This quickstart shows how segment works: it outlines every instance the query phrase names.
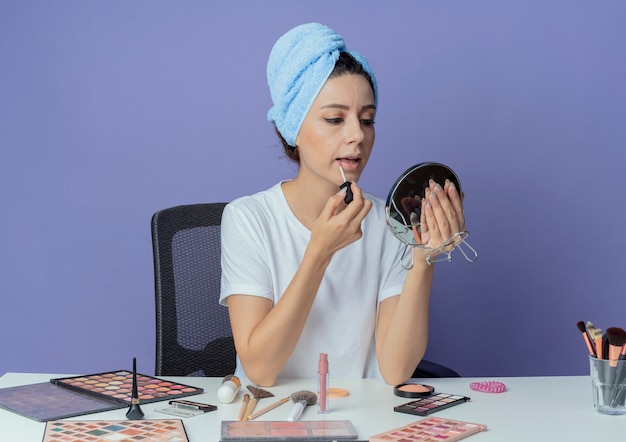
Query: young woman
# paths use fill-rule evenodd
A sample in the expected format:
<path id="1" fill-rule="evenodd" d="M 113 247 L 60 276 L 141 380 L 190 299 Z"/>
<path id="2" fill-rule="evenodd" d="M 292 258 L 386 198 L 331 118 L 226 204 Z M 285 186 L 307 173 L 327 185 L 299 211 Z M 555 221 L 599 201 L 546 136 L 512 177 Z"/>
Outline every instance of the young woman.
<path id="1" fill-rule="evenodd" d="M 358 54 L 347 50 L 341 37 L 325 25 L 311 23 L 294 28 L 281 37 L 273 47 L 268 63 L 268 81 L 273 102 L 267 118 L 275 125 L 287 156 L 299 165 L 296 178 L 279 182 L 268 190 L 232 201 L 225 209 L 222 221 L 222 278 L 221 303 L 228 306 L 238 357 L 238 374 L 261 386 L 272 386 L 279 377 L 315 377 L 319 353 L 327 353 L 332 377 L 382 377 L 388 384 L 397 385 L 409 378 L 423 356 L 427 346 L 429 300 L 434 267 L 426 262 L 427 250 L 413 249 L 415 263 L 411 270 L 405 270 L 400 263 L 402 246 L 386 227 L 384 201 L 362 191 L 357 184 L 367 164 L 374 144 L 377 97 L 376 80 L 367 62 Z M 423 202 L 423 244 L 435 249 L 463 228 L 464 222 L 461 198 L 453 185 L 447 183 L 442 187 L 433 182 Z M 344 181 L 340 168 L 351 185 L 353 200 L 347 205 L 344 200 L 346 189 L 338 190 Z"/>

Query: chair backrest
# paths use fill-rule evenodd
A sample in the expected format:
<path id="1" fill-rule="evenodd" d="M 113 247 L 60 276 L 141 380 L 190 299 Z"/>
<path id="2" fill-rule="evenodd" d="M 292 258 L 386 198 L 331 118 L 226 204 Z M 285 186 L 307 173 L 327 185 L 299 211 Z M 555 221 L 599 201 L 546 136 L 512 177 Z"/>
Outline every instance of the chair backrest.
<path id="1" fill-rule="evenodd" d="M 220 229 L 222 212 L 227 203 L 211 203 L 178 206 L 158 211 L 153 215 L 151 224 L 154 264 L 156 315 L 156 362 L 155 375 L 160 376 L 214 376 L 219 377 L 234 373 L 236 362 L 236 354 L 227 309 L 218 305 L 221 276 L 221 250 Z M 458 373 L 449 368 L 433 362 L 422 360 L 412 377 L 459 377 Z"/>
<path id="2" fill-rule="evenodd" d="M 221 270 L 221 252 L 220 229 L 222 213 L 226 203 L 212 203 L 176 206 L 156 212 L 152 217 L 151 226 L 154 264 L 156 315 L 156 361 L 155 376 L 223 376 L 234 373 L 236 362 L 236 354 L 227 309 L 219 305 Z"/>
<path id="3" fill-rule="evenodd" d="M 460 375 L 454 370 L 446 366 L 430 361 L 422 359 L 413 373 L 412 378 L 433 378 L 456 377 L 460 377 Z"/>

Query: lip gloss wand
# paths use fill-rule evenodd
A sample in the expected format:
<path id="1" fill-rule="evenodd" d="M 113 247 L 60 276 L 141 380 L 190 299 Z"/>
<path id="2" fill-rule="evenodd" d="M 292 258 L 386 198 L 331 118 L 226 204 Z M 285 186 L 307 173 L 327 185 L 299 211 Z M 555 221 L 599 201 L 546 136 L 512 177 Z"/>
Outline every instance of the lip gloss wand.
<path id="1" fill-rule="evenodd" d="M 346 195 L 344 199 L 345 204 L 349 204 L 353 199 L 353 194 L 351 188 L 351 182 L 346 179 L 345 174 L 343 168 L 339 162 L 339 165 L 340 171 L 343 181 L 344 179 L 344 183 L 340 186 L 340 190 L 346 188 Z"/>

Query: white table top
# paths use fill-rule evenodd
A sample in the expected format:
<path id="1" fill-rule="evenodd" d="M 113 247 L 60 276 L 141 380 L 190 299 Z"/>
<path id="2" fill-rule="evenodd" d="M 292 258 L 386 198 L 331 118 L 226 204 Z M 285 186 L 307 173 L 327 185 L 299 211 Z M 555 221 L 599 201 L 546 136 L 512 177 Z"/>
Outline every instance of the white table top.
<path id="1" fill-rule="evenodd" d="M 438 412 L 435 416 L 485 424 L 489 431 L 472 436 L 469 440 L 477 442 L 498 441 L 566 441 L 623 440 L 626 433 L 626 416 L 605 416 L 594 411 L 592 403 L 590 380 L 588 376 L 566 377 L 529 377 L 491 378 L 505 383 L 508 389 L 505 393 L 493 394 L 472 391 L 469 386 L 470 382 L 487 379 L 461 378 L 422 379 L 421 382 L 434 386 L 437 392 L 469 396 L 472 401 Z M 350 392 L 350 397 L 330 400 L 330 414 L 318 415 L 316 406 L 306 407 L 300 420 L 351 420 L 359 433 L 359 439 L 365 440 L 374 435 L 418 420 L 422 417 L 392 411 L 393 407 L 412 400 L 393 395 L 393 387 L 374 379 L 331 379 L 331 387 L 347 388 Z M 216 392 L 221 383 L 221 378 L 164 378 L 203 388 L 204 394 L 187 397 L 191 400 L 217 405 L 219 410 L 183 420 L 190 442 L 218 442 L 220 437 L 220 425 L 222 420 L 236 420 L 242 400 L 243 389 L 232 404 L 221 404 L 217 401 Z M 0 408 L 0 441 L 38 442 L 42 440 L 45 425 Z M 316 390 L 316 379 L 282 379 L 275 387 L 267 388 L 276 398 L 260 399 L 255 410 L 259 410 L 273 401 L 299 390 Z M 0 388 L 42 382 L 66 375 L 8 373 L 0 377 Z M 95 419 L 125 420 L 126 408 L 74 418 L 86 420 Z M 257 420 L 285 420 L 292 408 L 289 402 L 261 416 Z M 165 419 L 173 416 L 155 412 L 154 408 L 162 408 L 164 403 L 154 403 L 141 405 L 147 419 Z M 241 380 L 245 390 L 246 380 Z"/>

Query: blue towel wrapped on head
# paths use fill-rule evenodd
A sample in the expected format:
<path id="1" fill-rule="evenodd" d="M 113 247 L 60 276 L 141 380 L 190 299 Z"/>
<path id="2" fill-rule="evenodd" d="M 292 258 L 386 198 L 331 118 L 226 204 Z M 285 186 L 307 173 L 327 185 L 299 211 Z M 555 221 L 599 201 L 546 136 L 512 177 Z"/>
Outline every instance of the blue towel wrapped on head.
<path id="1" fill-rule="evenodd" d="M 377 99 L 376 80 L 367 62 L 360 54 L 347 50 L 343 38 L 330 28 L 320 23 L 310 23 L 297 26 L 286 33 L 276 42 L 270 54 L 267 67 L 267 78 L 273 103 L 268 113 L 268 120 L 276 125 L 278 130 L 289 145 L 295 147 L 296 139 L 303 121 L 319 92 L 332 72 L 341 52 L 348 52 L 359 62 L 370 76 L 373 82 L 375 99 Z"/>

